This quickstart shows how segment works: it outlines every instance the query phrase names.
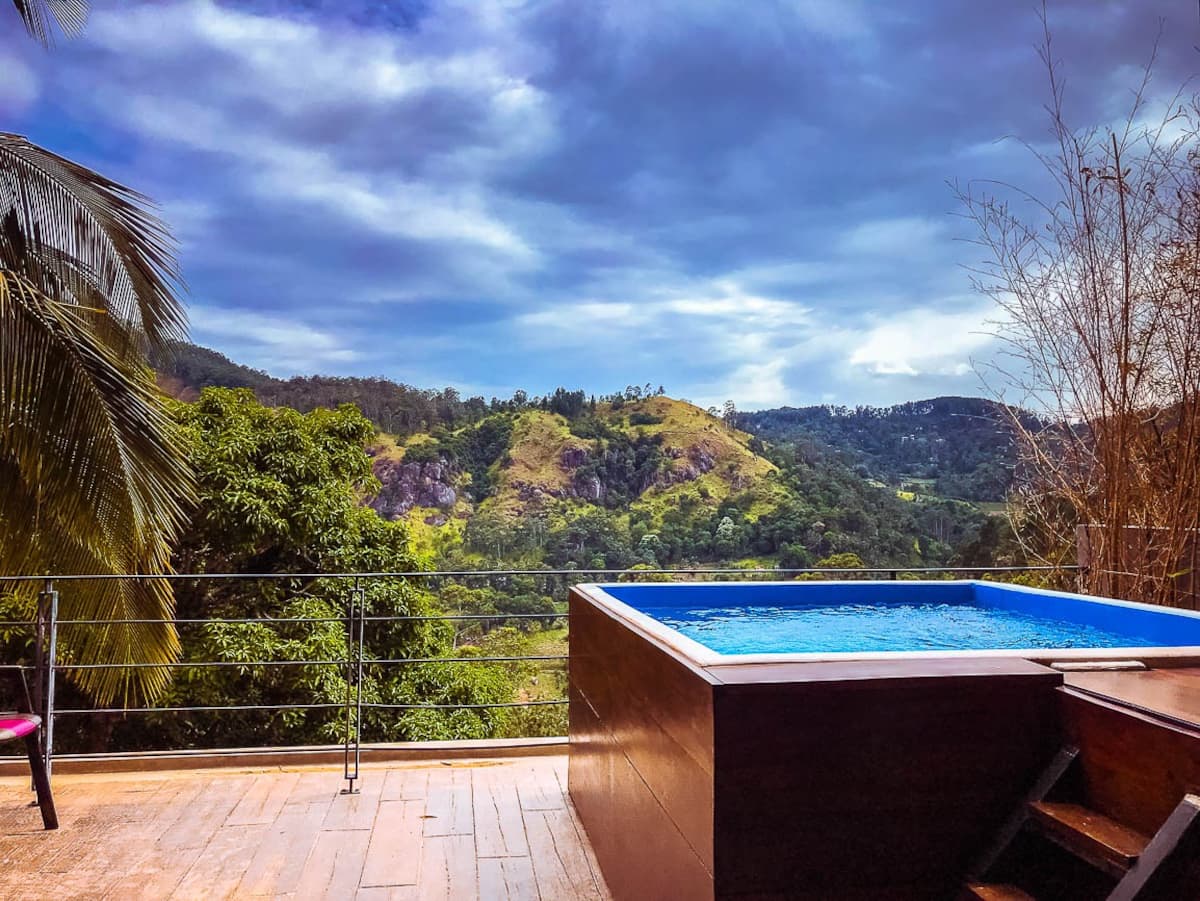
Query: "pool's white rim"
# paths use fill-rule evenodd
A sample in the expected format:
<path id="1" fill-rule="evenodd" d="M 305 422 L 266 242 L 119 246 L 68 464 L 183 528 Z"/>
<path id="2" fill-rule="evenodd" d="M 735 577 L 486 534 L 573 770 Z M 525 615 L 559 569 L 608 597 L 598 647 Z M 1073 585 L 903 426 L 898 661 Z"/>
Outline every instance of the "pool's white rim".
<path id="1" fill-rule="evenodd" d="M 755 664 L 776 664 L 922 660 L 1025 659 L 1036 663 L 1138 661 L 1148 666 L 1158 664 L 1173 666 L 1200 665 L 1200 646 L 1107 648 L 1099 649 L 1027 649 L 781 653 L 731 655 L 718 653 L 614 597 L 606 589 L 610 587 L 627 587 L 630 583 L 581 583 L 573 587 L 588 597 L 603 604 L 607 610 L 637 631 L 666 646 L 696 666 L 706 668 Z M 976 580 L 906 580 L 906 584 L 951 585 L 999 585 L 1024 592 L 1061 597 L 1077 597 L 1067 592 Z M 1200 612 L 1174 609 L 1115 599 L 1090 596 L 1077 596 L 1086 602 L 1139 609 L 1200 619 Z M 845 585 L 847 580 L 825 580 L 799 583 L 792 581 L 753 582 L 757 585 L 791 586 L 804 585 Z M 730 585 L 729 581 L 698 583 L 652 583 L 686 585 L 693 587 Z M 890 580 L 859 580 L 891 584 Z"/>

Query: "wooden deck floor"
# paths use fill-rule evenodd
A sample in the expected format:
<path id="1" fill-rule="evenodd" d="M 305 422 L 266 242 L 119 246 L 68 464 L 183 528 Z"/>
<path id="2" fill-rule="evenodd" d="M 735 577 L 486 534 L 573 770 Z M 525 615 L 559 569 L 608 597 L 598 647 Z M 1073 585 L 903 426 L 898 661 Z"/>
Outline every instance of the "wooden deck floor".
<path id="1" fill-rule="evenodd" d="M 168 898 L 421 899 L 594 899 L 609 897 L 581 827 L 565 792 L 566 757 L 546 757 L 364 767 L 361 794 L 341 795 L 340 770 L 306 768 L 247 771 L 214 770 L 140 774 L 55 776 L 55 793 L 62 828 L 44 833 L 24 779 L 0 779 L 0 898 Z"/>
<path id="2" fill-rule="evenodd" d="M 1187 667 L 1170 669 L 1163 668 L 1140 671 L 1092 672 L 1067 673 L 1065 680 L 1067 685 L 1097 694 L 1200 728 L 1200 668 Z"/>

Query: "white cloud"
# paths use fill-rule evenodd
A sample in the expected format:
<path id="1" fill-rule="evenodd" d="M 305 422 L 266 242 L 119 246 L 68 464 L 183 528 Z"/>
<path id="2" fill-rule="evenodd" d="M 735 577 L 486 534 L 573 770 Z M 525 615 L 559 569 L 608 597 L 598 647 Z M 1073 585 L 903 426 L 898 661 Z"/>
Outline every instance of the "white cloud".
<path id="1" fill-rule="evenodd" d="M 851 366 L 860 368 L 875 375 L 917 376 L 922 375 L 963 376 L 972 372 L 968 355 L 983 348 L 994 340 L 994 333 L 989 323 L 994 311 L 989 307 L 977 307 L 971 309 L 952 311 L 924 308 L 895 314 L 876 322 L 851 349 L 848 359 Z"/>
<path id="2" fill-rule="evenodd" d="M 224 348 L 236 361 L 280 375 L 311 373 L 322 365 L 343 364 L 358 360 L 360 353 L 334 334 L 294 320 L 245 311 L 196 305 L 189 308 L 193 339 L 201 344 Z"/>
<path id="3" fill-rule="evenodd" d="M 787 386 L 785 377 L 790 361 L 782 356 L 771 360 L 745 364 L 735 369 L 715 391 L 710 390 L 705 401 L 707 405 L 717 404 L 716 398 L 734 399 L 736 404 L 743 408 L 766 408 L 787 404 L 795 395 Z"/>
<path id="4" fill-rule="evenodd" d="M 953 299 L 965 286 L 952 238 L 942 159 L 950 147 L 970 175 L 1009 160 L 986 142 L 994 122 L 973 116 L 991 95 L 969 80 L 929 92 L 963 43 L 938 25 L 918 53 L 878 54 L 898 16 L 920 21 L 919 13 L 871 10 L 860 0 L 803 0 L 781 5 L 627 3 L 578 6 L 568 1 L 443 0 L 425 5 L 412 27 L 391 27 L 378 4 L 346 1 L 103 0 L 84 36 L 49 56 L 32 46 L 20 68 L 4 65 L 0 102 L 33 104 L 17 123 L 71 156 L 160 199 L 183 245 L 182 263 L 197 298 L 194 337 L 251 364 L 284 372 L 380 372 L 411 382 L 552 390 L 557 383 L 599 391 L 647 380 L 704 403 L 894 402 L 925 392 L 964 390 L 970 355 L 986 346 L 976 302 Z M 1005 112 L 999 122 L 1023 135 L 1022 120 Z"/>
<path id="5" fill-rule="evenodd" d="M 92 103 L 108 117 L 119 117 L 128 130 L 165 148 L 174 145 L 218 157 L 230 180 L 241 180 L 262 202 L 299 201 L 330 215 L 332 229 L 342 219 L 387 237 L 474 244 L 524 267 L 536 259 L 530 245 L 491 208 L 483 180 L 490 170 L 527 155 L 553 137 L 553 124 L 539 91 L 507 68 L 505 59 L 494 50 L 463 48 L 442 57 L 425 52 L 419 36 L 359 29 L 324 29 L 315 25 L 238 11 L 203 0 L 184 3 L 133 6 L 96 11 L 85 39 L 103 55 L 98 65 L 110 70 L 110 77 L 93 92 Z M 430 143 L 422 116 L 431 115 L 428 97 L 463 97 L 482 118 L 472 139 L 433 147 L 419 176 L 406 171 L 405 145 Z M 192 78 L 187 97 L 181 97 L 176 80 L 157 75 L 187 61 Z M 380 147 L 397 147 L 394 160 Z"/>
<path id="6" fill-rule="evenodd" d="M 932 247 L 938 246 L 945 240 L 943 223 L 922 217 L 899 217 L 867 221 L 855 226 L 842 236 L 838 248 L 844 254 L 852 256 L 911 258 L 915 255 L 927 255 Z"/>

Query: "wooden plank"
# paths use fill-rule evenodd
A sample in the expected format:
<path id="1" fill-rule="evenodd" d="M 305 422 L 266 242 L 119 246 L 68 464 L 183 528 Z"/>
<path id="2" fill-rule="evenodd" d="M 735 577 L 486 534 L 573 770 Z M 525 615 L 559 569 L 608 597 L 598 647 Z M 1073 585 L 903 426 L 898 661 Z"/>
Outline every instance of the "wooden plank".
<path id="1" fill-rule="evenodd" d="M 225 823 L 226 826 L 233 826 L 257 824 L 269 824 L 275 821 L 291 794 L 300 777 L 300 773 L 269 773 L 255 777 L 254 781 L 231 812 Z"/>
<path id="2" fill-rule="evenodd" d="M 474 832 L 477 858 L 527 856 L 529 851 L 522 814 L 521 798 L 513 779 L 521 772 L 511 765 L 491 770 L 476 770 L 472 774 Z M 555 787 L 560 799 L 563 793 L 556 780 Z"/>
<path id="3" fill-rule="evenodd" d="M 602 898 L 607 898 L 611 897 L 600 866 L 581 820 L 567 790 L 568 778 L 568 763 L 564 760 L 555 763 L 555 773 L 567 801 L 566 812 L 575 831 L 575 835 L 585 858 L 593 882 Z"/>
<path id="4" fill-rule="evenodd" d="M 601 899 L 602 895 L 592 873 L 590 863 L 582 848 L 569 813 L 564 810 L 532 810 L 523 812 L 530 849 L 530 856 L 538 890 L 543 898 L 560 898 Z M 685 893 L 678 897 L 691 897 Z"/>
<path id="5" fill-rule="evenodd" d="M 130 898 L 155 899 L 167 898 L 171 896 L 187 871 L 200 855 L 202 846 L 167 850 L 156 847 L 140 858 L 135 867 L 124 871 L 120 879 L 104 894 L 103 898 L 123 901 Z"/>
<path id="6" fill-rule="evenodd" d="M 625 761 L 619 766 L 629 767 L 689 846 L 691 855 L 698 857 L 710 872 L 714 869 L 713 816 L 714 731 L 713 704 L 715 678 L 669 649 L 636 633 L 574 589 L 571 594 L 571 658 L 569 671 L 572 748 L 579 728 L 574 707 L 584 700 Z M 647 857 L 641 860 L 651 843 L 635 843 L 626 850 L 635 857 L 617 864 L 629 868 L 637 860 L 647 870 L 661 863 Z M 610 863 L 598 846 L 597 853 L 606 868 Z M 585 823 L 589 812 L 581 809 Z"/>
<path id="7" fill-rule="evenodd" d="M 365 887 L 417 885 L 423 837 L 423 820 L 424 802 L 420 800 L 405 801 L 381 801 L 369 844 L 360 884 Z"/>
<path id="8" fill-rule="evenodd" d="M 539 898 L 536 861 L 527 855 L 526 816 L 541 820 L 542 876 L 558 899 L 608 897 L 596 887 L 595 865 L 561 789 L 565 757 L 537 764 L 432 767 L 434 807 L 445 813 L 436 820 L 462 833 L 425 837 L 424 798 L 431 769 L 405 768 L 391 781 L 384 770 L 366 774 L 364 792 L 373 782 L 379 793 L 409 800 L 377 801 L 372 828 L 328 829 L 328 823 L 357 824 L 363 814 L 347 805 L 339 811 L 338 772 L 247 773 L 182 773 L 137 783 L 122 777 L 86 782 L 61 781 L 63 817 L 86 821 L 87 827 L 48 833 L 34 827 L 0 835 L 0 863 L 20 858 L 22 870 L 0 867 L 0 897 L 28 897 L 29 880 L 43 874 L 38 864 L 55 859 L 60 870 L 50 881 L 55 897 L 162 898 L 360 898 L 364 901 L 423 901 L 440 898 Z M 489 822 L 477 846 L 475 809 Z M 526 784 L 526 803 L 535 808 L 522 812 L 518 780 Z M 477 857 L 480 848 L 497 856 Z M 241 822 L 271 817 L 271 822 Z"/>
<path id="9" fill-rule="evenodd" d="M 238 887 L 238 897 L 268 897 L 295 892 L 303 868 L 340 783 L 332 773 L 310 773 L 300 773 L 277 817 L 255 848 L 251 849 L 251 857 Z"/>
<path id="10" fill-rule="evenodd" d="M 155 841 L 156 848 L 166 851 L 186 849 L 204 845 L 219 826 L 225 822 L 252 780 L 251 776 L 238 776 L 220 775 L 201 782 L 199 790 L 192 801 L 179 809 L 177 818 Z"/>
<path id="11" fill-rule="evenodd" d="M 976 901 L 1036 901 L 1032 896 L 1018 887 L 1008 884 L 985 884 L 973 883 L 967 885 L 965 891 L 965 899 L 976 899 Z"/>
<path id="12" fill-rule="evenodd" d="M 953 897 L 973 860 L 1060 748 L 1057 695 L 1061 676 L 1047 669 L 1042 675 L 960 675 L 895 682 L 864 680 L 725 685 L 716 688 L 717 760 L 714 830 L 716 891 L 719 895 L 784 893 L 806 901 L 854 894 L 923 898 Z"/>
<path id="13" fill-rule="evenodd" d="M 338 794 L 333 797 L 323 828 L 328 829 L 345 829 L 368 830 L 372 828 L 378 808 L 382 791 L 382 779 L 359 779 L 359 791 L 353 794 Z"/>
<path id="14" fill-rule="evenodd" d="M 417 886 L 377 886 L 373 887 L 361 887 L 354 896 L 355 901 L 421 901 Z"/>
<path id="15" fill-rule="evenodd" d="M 1171 669 L 1154 669 L 1137 672 L 1101 672 L 1069 673 L 1065 676 L 1067 685 L 1110 697 L 1129 704 L 1179 720 L 1200 729 L 1200 667 Z"/>
<path id="16" fill-rule="evenodd" d="M 319 832 L 306 861 L 296 886 L 295 895 L 301 898 L 341 900 L 355 896 L 358 888 L 370 837 L 369 831 L 358 829 L 327 829 Z"/>
<path id="17" fill-rule="evenodd" d="M 122 868 L 121 876 L 103 896 L 115 899 L 138 898 L 154 899 L 170 896 L 199 856 L 212 833 L 226 817 L 236 802 L 238 785 L 236 779 L 207 775 L 201 776 L 190 775 L 181 778 L 178 788 L 151 825 L 152 833 L 138 847 L 139 853 Z"/>
<path id="18" fill-rule="evenodd" d="M 180 901 L 205 901 L 205 899 L 234 897 L 240 882 L 251 860 L 247 850 L 256 847 L 268 829 L 268 824 L 249 824 L 247 825 L 223 826 L 217 829 L 183 876 L 171 897 Z"/>
<path id="19" fill-rule="evenodd" d="M 527 764 L 514 764 L 513 769 L 520 810 L 526 811 L 540 811 L 561 810 L 565 808 L 566 799 L 553 769 L 541 760 Z"/>
<path id="20" fill-rule="evenodd" d="M 340 790 L 344 784 L 340 773 L 326 772 L 302 772 L 285 802 L 285 810 L 288 805 L 307 805 L 314 802 L 322 802 L 329 805 L 340 796 Z"/>
<path id="21" fill-rule="evenodd" d="M 384 775 L 382 789 L 380 797 L 381 801 L 399 801 L 424 800 L 427 794 L 429 767 L 414 768 L 388 769 Z"/>
<path id="22" fill-rule="evenodd" d="M 980 676 L 999 676 L 1011 679 L 1051 680 L 1054 684 L 1062 684 L 1063 676 L 1052 669 L 1022 658 L 1000 657 L 969 657 L 965 658 L 917 658 L 894 660 L 843 661 L 787 663 L 719 664 L 704 668 L 710 676 L 724 684 L 753 684 L 869 681 L 875 683 L 909 683 L 919 680 L 974 679 Z"/>
<path id="23" fill-rule="evenodd" d="M 473 836 L 467 834 L 425 836 L 423 840 L 417 896 L 423 901 L 458 901 L 476 896 L 477 875 Z"/>
<path id="24" fill-rule="evenodd" d="M 539 901 L 542 897 L 550 898 L 555 896 L 544 896 L 539 893 L 531 860 L 527 857 L 491 857 L 478 859 L 478 898 L 500 901 Z"/>
<path id="25" fill-rule="evenodd" d="M 469 769 L 461 767 L 444 767 L 430 771 L 429 776 L 423 832 L 426 837 L 457 835 L 471 835 L 473 831 L 471 774 Z"/>
<path id="26" fill-rule="evenodd" d="M 1078 804 L 1062 802 L 1034 801 L 1029 806 L 1033 819 L 1047 835 L 1068 850 L 1087 860 L 1092 861 L 1119 876 L 1124 874 L 1137 860 L 1149 842 L 1148 838 L 1100 813 Z"/>
<path id="27" fill-rule="evenodd" d="M 87 848 L 79 853 L 80 869 L 70 875 L 74 878 L 78 874 L 92 881 L 89 894 L 105 898 L 129 897 L 132 893 L 127 886 L 141 882 L 147 872 L 153 874 L 170 863 L 170 854 L 156 861 L 155 841 L 165 828 L 178 819 L 186 805 L 192 802 L 200 790 L 195 779 L 178 778 L 162 782 L 159 788 L 144 796 L 142 813 L 138 818 L 125 823 L 108 822 L 108 828 Z M 104 848 L 102 866 L 96 866 L 96 848 Z"/>
<path id="28" fill-rule="evenodd" d="M 257 846 L 249 850 L 250 858 L 238 886 L 237 897 L 260 898 L 295 892 L 302 872 L 328 810 L 328 801 L 305 801 L 286 804 L 275 822 L 268 827 Z"/>
<path id="29" fill-rule="evenodd" d="M 571 799 L 603 869 L 605 882 L 615 898 L 659 897 L 666 898 L 710 899 L 714 897 L 713 873 L 698 856 L 602 724 L 586 700 L 573 693 L 571 701 L 572 752 L 569 759 L 569 782 Z M 538 854 L 530 827 L 535 811 L 524 816 L 537 872 Z"/>

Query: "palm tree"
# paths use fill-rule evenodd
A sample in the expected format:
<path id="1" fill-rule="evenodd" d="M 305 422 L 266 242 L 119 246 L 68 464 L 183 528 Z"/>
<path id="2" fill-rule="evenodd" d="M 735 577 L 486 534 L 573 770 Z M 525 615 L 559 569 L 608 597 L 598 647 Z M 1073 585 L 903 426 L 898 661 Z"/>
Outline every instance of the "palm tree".
<path id="1" fill-rule="evenodd" d="M 185 337 L 186 325 L 171 237 L 141 195 L 15 135 L 0 132 L 0 417 L 0 574 L 65 574 L 168 573 L 171 543 L 182 527 L 193 486 L 183 439 L 169 417 L 146 357 Z M 73 663 L 169 663 L 180 652 L 172 621 L 174 596 L 167 581 L 110 579 L 74 585 L 62 594 L 62 618 L 148 621 L 62 631 L 63 652 Z M 154 696 L 169 682 L 165 666 L 78 670 L 77 684 L 100 703 Z M 53 21 L 70 35 L 82 27 L 87 11 L 86 0 L 13 0 L 32 37 L 49 45 Z"/>

